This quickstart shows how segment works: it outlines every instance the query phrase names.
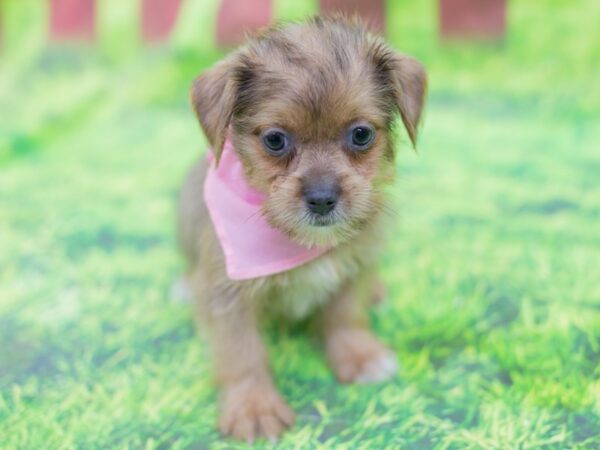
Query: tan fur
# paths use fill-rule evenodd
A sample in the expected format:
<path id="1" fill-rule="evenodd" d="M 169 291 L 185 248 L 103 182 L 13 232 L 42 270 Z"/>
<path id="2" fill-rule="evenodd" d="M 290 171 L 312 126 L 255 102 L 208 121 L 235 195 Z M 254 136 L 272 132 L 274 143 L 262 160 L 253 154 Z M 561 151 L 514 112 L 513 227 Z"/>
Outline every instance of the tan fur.
<path id="1" fill-rule="evenodd" d="M 359 23 L 337 18 L 316 18 L 305 23 L 272 28 L 253 38 L 242 48 L 197 78 L 190 97 L 200 122 L 218 159 L 229 127 L 249 184 L 268 194 L 263 210 L 267 221 L 301 244 L 333 246 L 330 252 L 313 261 L 288 272 L 246 281 L 232 281 L 226 275 L 223 254 L 202 198 L 206 161 L 196 163 L 183 185 L 179 208 L 180 243 L 189 263 L 189 277 L 198 308 L 198 316 L 214 350 L 216 378 L 221 387 L 220 432 L 249 441 L 259 436 L 274 438 L 293 423 L 293 414 L 276 391 L 269 371 L 266 353 L 258 331 L 261 313 L 267 310 L 295 320 L 317 312 L 327 357 L 335 376 L 342 382 L 380 381 L 394 374 L 395 364 L 393 355 L 368 331 L 367 303 L 382 292 L 374 271 L 385 233 L 387 201 L 384 188 L 394 177 L 392 126 L 394 116 L 399 113 L 414 144 L 425 91 L 425 73 L 418 61 L 390 50 L 381 39 L 369 34 Z M 306 206 L 302 197 L 302 183 L 322 177 L 336 177 L 342 191 L 335 213 L 335 222 L 327 226 L 314 226 L 306 217 Z M 269 155 L 263 147 L 259 135 L 270 127 L 280 127 L 295 137 L 293 154 L 280 158 Z M 341 136 L 356 121 L 369 123 L 377 132 L 372 148 L 361 154 L 349 152 Z"/>

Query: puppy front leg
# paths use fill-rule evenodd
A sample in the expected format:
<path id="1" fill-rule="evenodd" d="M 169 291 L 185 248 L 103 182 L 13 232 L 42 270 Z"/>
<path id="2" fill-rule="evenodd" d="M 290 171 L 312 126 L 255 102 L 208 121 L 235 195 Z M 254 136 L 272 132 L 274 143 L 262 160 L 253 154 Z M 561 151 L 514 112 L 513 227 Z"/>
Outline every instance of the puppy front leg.
<path id="1" fill-rule="evenodd" d="M 215 354 L 216 374 L 217 380 L 221 387 L 220 399 L 219 429 L 222 434 L 250 442 L 260 435 L 275 440 L 284 429 L 292 425 L 294 421 L 294 414 L 281 397 L 274 386 L 268 366 L 266 351 L 257 329 L 256 305 L 252 302 L 245 302 L 241 299 L 234 299 L 224 311 L 207 311 L 210 317 L 206 324 Z"/>
<path id="2" fill-rule="evenodd" d="M 364 274 L 347 284 L 330 302 L 324 309 L 322 313 L 321 321 L 325 343 L 325 348 L 328 361 L 335 375 L 340 382 L 347 383 L 355 382 L 362 383 L 382 381 L 394 376 L 397 370 L 397 363 L 394 353 L 379 341 L 368 328 L 368 308 L 377 280 L 373 274 Z"/>

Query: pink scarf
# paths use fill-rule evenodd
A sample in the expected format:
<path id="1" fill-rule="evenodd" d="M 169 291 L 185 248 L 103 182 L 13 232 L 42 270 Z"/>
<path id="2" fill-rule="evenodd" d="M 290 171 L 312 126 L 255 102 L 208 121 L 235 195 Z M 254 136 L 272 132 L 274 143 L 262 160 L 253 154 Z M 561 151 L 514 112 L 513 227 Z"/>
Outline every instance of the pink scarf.
<path id="1" fill-rule="evenodd" d="M 280 231 L 270 226 L 260 211 L 267 195 L 249 186 L 244 177 L 243 168 L 230 140 L 227 138 L 218 166 L 211 151 L 208 155 L 209 167 L 204 186 L 204 198 L 219 241 L 224 252 L 227 275 L 234 280 L 242 280 L 267 276 L 293 269 L 318 257 L 328 250 L 324 248 L 307 248 L 292 241 Z"/>

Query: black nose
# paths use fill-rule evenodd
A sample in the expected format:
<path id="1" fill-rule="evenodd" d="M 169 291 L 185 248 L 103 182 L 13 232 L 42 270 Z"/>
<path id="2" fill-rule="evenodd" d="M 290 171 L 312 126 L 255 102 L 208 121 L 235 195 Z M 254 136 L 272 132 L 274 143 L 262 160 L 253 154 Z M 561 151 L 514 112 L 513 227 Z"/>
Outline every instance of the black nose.
<path id="1" fill-rule="evenodd" d="M 313 183 L 304 187 L 304 198 L 309 210 L 314 213 L 323 216 L 331 212 L 335 207 L 340 195 L 340 189 L 337 182 L 325 181 L 320 181 L 322 182 Z"/>

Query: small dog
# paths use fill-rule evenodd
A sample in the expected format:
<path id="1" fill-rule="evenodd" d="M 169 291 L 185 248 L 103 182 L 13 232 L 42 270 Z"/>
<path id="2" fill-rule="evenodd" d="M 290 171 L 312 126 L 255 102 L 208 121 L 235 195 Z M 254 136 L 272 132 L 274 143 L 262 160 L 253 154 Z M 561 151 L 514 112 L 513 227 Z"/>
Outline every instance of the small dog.
<path id="1" fill-rule="evenodd" d="M 426 74 L 420 62 L 392 50 L 381 38 L 371 34 L 356 20 L 317 17 L 305 22 L 266 29 L 194 81 L 190 98 L 202 128 L 211 145 L 212 153 L 193 167 L 182 188 L 179 206 L 179 232 L 181 245 L 189 263 L 188 277 L 203 326 L 214 351 L 217 380 L 221 388 L 219 427 L 222 434 L 249 441 L 261 436 L 273 439 L 294 423 L 294 414 L 276 390 L 268 366 L 266 351 L 259 334 L 260 313 L 270 309 L 296 320 L 313 313 L 320 329 L 328 362 L 337 379 L 342 383 L 382 381 L 396 374 L 396 358 L 368 329 L 368 303 L 380 289 L 374 268 L 383 244 L 387 203 L 385 188 L 395 179 L 393 125 L 398 113 L 414 146 L 426 88 Z"/>

